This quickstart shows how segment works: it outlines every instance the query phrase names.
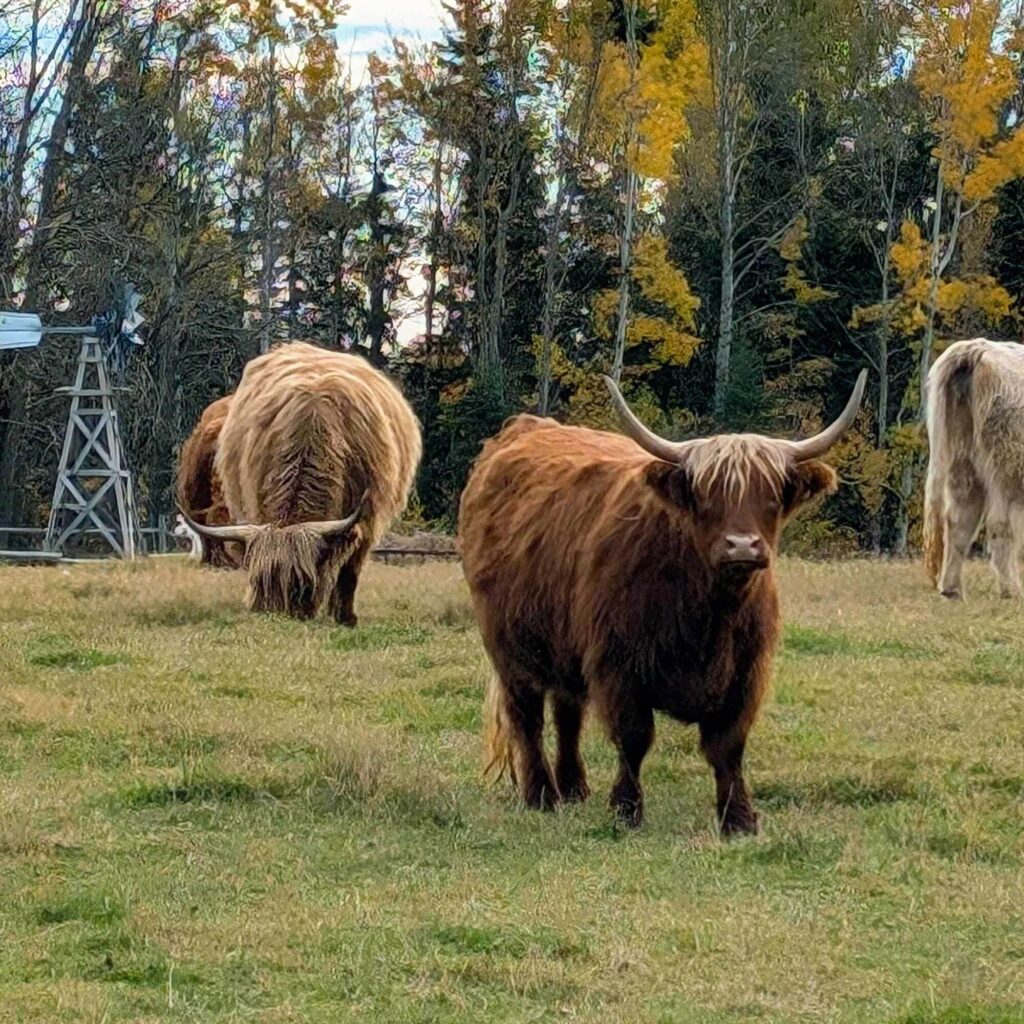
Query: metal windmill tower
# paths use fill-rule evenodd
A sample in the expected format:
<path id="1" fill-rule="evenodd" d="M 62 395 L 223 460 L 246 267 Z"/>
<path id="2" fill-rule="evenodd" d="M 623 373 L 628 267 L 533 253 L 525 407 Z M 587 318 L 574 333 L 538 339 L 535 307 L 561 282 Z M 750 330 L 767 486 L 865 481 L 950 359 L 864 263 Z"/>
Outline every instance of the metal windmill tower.
<path id="1" fill-rule="evenodd" d="M 0 313 L 0 349 L 37 347 L 43 335 L 77 336 L 81 339 L 74 384 L 57 391 L 70 396 L 71 402 L 43 550 L 60 554 L 71 540 L 85 536 L 100 536 L 118 557 L 132 559 L 142 552 L 141 536 L 135 502 L 132 476 L 124 453 L 110 373 L 122 369 L 127 356 L 127 344 L 142 344 L 134 332 L 143 319 L 136 313 L 139 297 L 129 286 L 125 292 L 122 312 L 94 318 L 88 327 L 44 327 L 36 314 Z"/>

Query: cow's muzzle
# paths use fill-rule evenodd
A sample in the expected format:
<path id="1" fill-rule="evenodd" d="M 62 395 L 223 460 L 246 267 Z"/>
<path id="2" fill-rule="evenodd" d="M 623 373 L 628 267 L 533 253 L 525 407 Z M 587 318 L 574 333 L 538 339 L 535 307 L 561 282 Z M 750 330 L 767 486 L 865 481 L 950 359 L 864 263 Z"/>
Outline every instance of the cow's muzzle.
<path id="1" fill-rule="evenodd" d="M 767 567 L 769 563 L 769 554 L 767 546 L 761 538 L 755 534 L 731 534 L 725 536 L 723 548 L 720 555 L 719 564 L 721 568 L 736 571 L 753 571 Z"/>

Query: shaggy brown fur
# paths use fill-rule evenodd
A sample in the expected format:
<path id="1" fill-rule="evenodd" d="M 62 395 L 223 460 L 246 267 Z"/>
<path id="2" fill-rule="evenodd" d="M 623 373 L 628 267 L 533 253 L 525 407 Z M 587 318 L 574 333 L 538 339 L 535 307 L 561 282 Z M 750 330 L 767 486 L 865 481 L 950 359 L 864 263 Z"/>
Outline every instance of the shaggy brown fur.
<path id="1" fill-rule="evenodd" d="M 757 820 L 742 771 L 743 747 L 767 686 L 780 623 L 773 554 L 784 519 L 812 496 L 836 489 L 835 471 L 819 461 L 796 462 L 771 440 L 751 434 L 696 441 L 681 464 L 656 460 L 628 438 L 523 415 L 512 419 L 484 447 L 462 496 L 458 533 L 464 568 L 485 645 L 496 671 L 485 702 L 487 759 L 492 767 L 510 769 L 525 802 L 534 808 L 587 797 L 589 790 L 577 743 L 585 707 L 594 708 L 619 751 L 620 769 L 611 794 L 612 807 L 627 824 L 639 825 L 644 812 L 639 769 L 653 738 L 655 709 L 700 727 L 702 749 L 716 776 L 718 821 L 724 834 L 756 831 Z M 559 753 L 552 772 L 542 748 L 545 696 L 551 696 Z M 749 545 L 751 556 L 740 565 L 728 555 L 735 542 Z"/>
<path id="2" fill-rule="evenodd" d="M 214 470 L 214 460 L 219 436 L 232 402 L 232 395 L 227 395 L 211 403 L 204 411 L 192 433 L 182 446 L 179 454 L 176 487 L 178 505 L 186 515 L 199 524 L 213 526 L 225 525 L 230 522 L 230 515 L 224 499 L 220 480 Z M 239 544 L 203 537 L 202 563 L 220 567 L 236 568 L 241 564 L 243 549 Z"/>
<path id="3" fill-rule="evenodd" d="M 246 563 L 249 573 L 249 602 L 253 609 L 279 611 L 299 617 L 313 616 L 325 598 L 336 621 L 354 626 L 353 600 L 359 574 L 368 553 L 407 502 L 421 452 L 420 426 L 397 386 L 363 359 L 298 342 L 281 346 L 251 361 L 246 367 L 220 435 L 214 464 L 233 523 L 264 524 L 247 546 Z M 361 521 L 346 534 L 325 539 L 313 522 L 342 519 L 356 509 L 363 500 Z"/>
<path id="4" fill-rule="evenodd" d="M 976 339 L 952 344 L 936 361 L 928 376 L 928 430 L 930 454 L 926 482 L 924 528 L 925 564 L 930 577 L 944 597 L 959 598 L 963 595 L 962 564 L 984 519 L 993 566 L 1003 598 L 1022 594 L 1017 555 L 1024 536 L 1024 345 Z"/>

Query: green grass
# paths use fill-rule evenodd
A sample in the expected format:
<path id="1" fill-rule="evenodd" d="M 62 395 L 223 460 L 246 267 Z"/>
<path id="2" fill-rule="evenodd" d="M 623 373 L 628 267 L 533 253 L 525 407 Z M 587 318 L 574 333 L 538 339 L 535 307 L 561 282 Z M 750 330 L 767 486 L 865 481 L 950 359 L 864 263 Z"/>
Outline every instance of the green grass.
<path id="1" fill-rule="evenodd" d="M 580 1021 L 601 1024 L 1008 1024 L 1024 1021 L 1024 642 L 1020 604 L 997 601 L 984 567 L 971 565 L 968 604 L 947 604 L 929 592 L 916 564 L 783 562 L 781 573 L 786 625 L 773 696 L 750 740 L 749 771 L 764 834 L 725 846 L 714 834 L 711 779 L 691 729 L 663 720 L 645 768 L 649 821 L 637 835 L 616 826 L 605 806 L 615 760 L 599 729 L 588 728 L 583 745 L 595 799 L 551 816 L 525 812 L 507 791 L 480 780 L 481 695 L 488 672 L 457 565 L 370 566 L 358 598 L 358 630 L 247 614 L 239 574 L 205 572 L 174 558 L 144 564 L 0 569 L 0 1022 L 473 1022 Z"/>

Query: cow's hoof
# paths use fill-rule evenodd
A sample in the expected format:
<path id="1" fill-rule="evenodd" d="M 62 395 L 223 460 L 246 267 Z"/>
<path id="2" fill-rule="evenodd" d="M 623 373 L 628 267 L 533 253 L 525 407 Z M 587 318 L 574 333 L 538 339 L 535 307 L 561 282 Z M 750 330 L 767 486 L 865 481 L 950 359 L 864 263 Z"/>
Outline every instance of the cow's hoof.
<path id="1" fill-rule="evenodd" d="M 627 828 L 634 829 L 640 828 L 643 824 L 644 816 L 643 801 L 622 801 L 613 803 L 612 808 L 618 821 Z"/>
<path id="2" fill-rule="evenodd" d="M 940 595 L 944 598 L 953 601 L 959 601 L 963 599 L 960 590 L 941 590 Z"/>
<path id="3" fill-rule="evenodd" d="M 335 621 L 338 626 L 354 629 L 358 626 L 358 616 L 354 615 L 342 617 L 336 617 Z"/>
<path id="4" fill-rule="evenodd" d="M 747 810 L 728 815 L 720 824 L 720 833 L 723 839 L 729 840 L 746 835 L 755 835 L 759 833 L 758 816 L 751 808 Z"/>
<path id="5" fill-rule="evenodd" d="M 559 787 L 562 799 L 566 802 L 571 803 L 580 803 L 586 801 L 590 795 L 590 790 L 585 778 L 582 776 L 578 776 L 572 779 L 560 780 Z"/>
<path id="6" fill-rule="evenodd" d="M 559 796 L 553 786 L 540 785 L 522 794 L 523 800 L 527 807 L 534 810 L 553 811 L 559 801 Z"/>

